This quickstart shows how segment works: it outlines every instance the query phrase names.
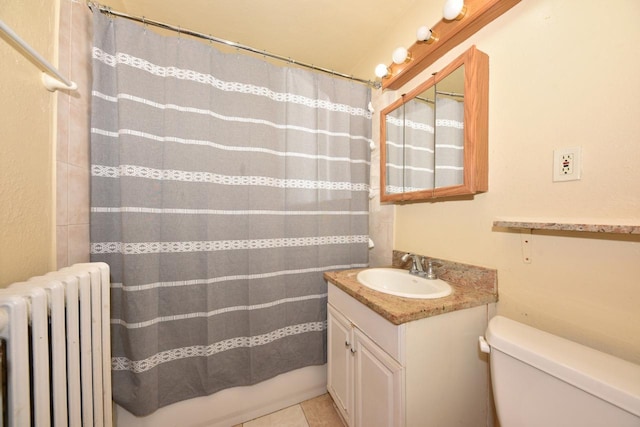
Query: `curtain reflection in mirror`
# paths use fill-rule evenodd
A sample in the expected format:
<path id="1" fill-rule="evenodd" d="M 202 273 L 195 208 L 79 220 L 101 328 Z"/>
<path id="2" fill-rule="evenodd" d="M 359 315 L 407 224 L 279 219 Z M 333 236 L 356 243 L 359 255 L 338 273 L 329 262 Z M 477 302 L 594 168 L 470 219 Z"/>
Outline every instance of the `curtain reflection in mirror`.
<path id="1" fill-rule="evenodd" d="M 438 142 L 435 147 L 437 162 L 435 178 L 435 187 L 438 188 L 450 186 L 461 185 L 464 183 L 464 105 L 463 98 L 459 95 L 449 96 L 449 94 L 442 94 L 438 93 L 436 97 L 436 132 L 438 136 Z"/>
<path id="2" fill-rule="evenodd" d="M 404 166 L 404 125 L 403 108 L 399 108 L 386 115 L 386 154 L 387 158 L 386 167 L 387 180 L 385 190 L 387 194 L 403 193 L 404 178 L 403 180 Z"/>
<path id="3" fill-rule="evenodd" d="M 405 104 L 405 135 L 406 139 L 405 150 L 405 184 L 404 192 L 418 191 L 433 188 L 434 182 L 434 120 L 433 97 L 420 96 L 413 99 Z"/>
<path id="4" fill-rule="evenodd" d="M 464 97 L 462 93 L 436 90 L 436 87 L 431 87 L 386 115 L 386 141 L 387 159 L 386 166 L 387 178 L 385 190 L 387 194 L 397 194 L 460 185 L 464 184 Z M 453 85 L 454 78 L 447 78 L 445 87 Z"/>

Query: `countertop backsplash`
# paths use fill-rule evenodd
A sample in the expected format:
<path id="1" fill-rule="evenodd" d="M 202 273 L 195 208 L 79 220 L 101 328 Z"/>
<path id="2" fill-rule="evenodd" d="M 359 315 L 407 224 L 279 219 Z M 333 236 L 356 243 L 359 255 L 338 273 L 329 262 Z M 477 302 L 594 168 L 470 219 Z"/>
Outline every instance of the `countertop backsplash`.
<path id="1" fill-rule="evenodd" d="M 434 269 L 438 278 L 450 283 L 454 283 L 459 285 L 472 287 L 478 290 L 487 291 L 498 295 L 497 270 L 488 268 L 454 262 L 436 258 L 420 254 L 416 254 L 425 258 L 425 260 L 433 259 L 434 263 Z M 409 269 L 411 264 L 411 260 L 402 263 L 401 258 L 408 252 L 395 250 L 394 249 L 392 257 L 392 266 L 396 268 Z"/>

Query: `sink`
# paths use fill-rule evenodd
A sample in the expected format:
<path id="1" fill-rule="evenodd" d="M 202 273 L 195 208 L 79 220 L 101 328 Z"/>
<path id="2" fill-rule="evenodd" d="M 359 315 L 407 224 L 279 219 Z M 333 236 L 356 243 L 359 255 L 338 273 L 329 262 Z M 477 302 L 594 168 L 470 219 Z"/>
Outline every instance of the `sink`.
<path id="1" fill-rule="evenodd" d="M 409 298 L 422 299 L 432 299 L 444 297 L 450 295 L 452 291 L 451 286 L 446 282 L 440 279 L 428 279 L 415 275 L 409 274 L 408 270 L 393 268 L 372 268 L 361 271 L 357 276 L 357 280 L 362 284 L 374 290 L 388 294 Z"/>

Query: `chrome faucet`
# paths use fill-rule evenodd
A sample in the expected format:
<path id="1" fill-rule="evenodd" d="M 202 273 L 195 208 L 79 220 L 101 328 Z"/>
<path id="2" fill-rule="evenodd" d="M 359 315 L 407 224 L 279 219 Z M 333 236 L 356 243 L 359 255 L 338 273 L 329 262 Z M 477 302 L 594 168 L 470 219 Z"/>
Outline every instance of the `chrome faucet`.
<path id="1" fill-rule="evenodd" d="M 405 262 L 411 258 L 412 260 L 412 265 L 409 271 L 410 274 L 421 276 L 431 280 L 438 279 L 434 269 L 434 264 L 439 266 L 441 264 L 435 263 L 433 259 L 428 259 L 428 264 L 427 271 L 425 271 L 423 265 L 424 261 L 424 257 L 410 253 L 406 253 L 406 254 L 402 256 L 401 261 Z"/>
<path id="2" fill-rule="evenodd" d="M 410 253 L 406 253 L 406 254 L 402 256 L 401 261 L 405 262 L 411 258 L 412 260 L 412 265 L 409 271 L 410 274 L 422 276 L 427 275 L 423 268 L 423 257 L 415 254 Z"/>

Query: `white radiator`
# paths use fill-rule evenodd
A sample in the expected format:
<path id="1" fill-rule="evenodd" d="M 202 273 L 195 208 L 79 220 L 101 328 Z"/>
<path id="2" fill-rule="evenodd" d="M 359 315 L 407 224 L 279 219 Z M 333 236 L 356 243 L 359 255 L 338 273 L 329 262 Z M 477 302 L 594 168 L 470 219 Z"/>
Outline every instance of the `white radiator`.
<path id="1" fill-rule="evenodd" d="M 3 351 L 1 372 L 6 388 L 2 394 L 3 415 L 0 424 L 14 427 L 31 426 L 44 427 L 55 426 L 112 426 L 110 346 L 110 291 L 109 268 L 105 263 L 78 264 L 0 289 L 0 335 Z"/>

